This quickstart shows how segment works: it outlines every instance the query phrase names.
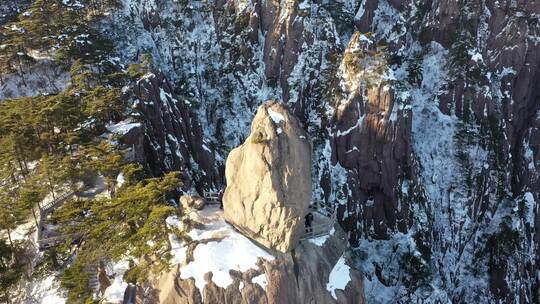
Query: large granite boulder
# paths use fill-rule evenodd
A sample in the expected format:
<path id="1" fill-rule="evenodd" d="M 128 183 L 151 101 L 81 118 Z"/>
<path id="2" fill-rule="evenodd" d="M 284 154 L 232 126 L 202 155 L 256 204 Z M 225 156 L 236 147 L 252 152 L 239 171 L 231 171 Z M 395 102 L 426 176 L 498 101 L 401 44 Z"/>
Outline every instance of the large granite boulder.
<path id="1" fill-rule="evenodd" d="M 223 199 L 225 219 L 253 240 L 268 248 L 284 252 L 294 249 L 304 231 L 304 217 L 307 213 L 311 197 L 311 144 L 299 121 L 283 104 L 271 101 L 260 106 L 252 123 L 251 134 L 241 146 L 231 151 L 226 162 L 226 172 L 227 186 Z"/>

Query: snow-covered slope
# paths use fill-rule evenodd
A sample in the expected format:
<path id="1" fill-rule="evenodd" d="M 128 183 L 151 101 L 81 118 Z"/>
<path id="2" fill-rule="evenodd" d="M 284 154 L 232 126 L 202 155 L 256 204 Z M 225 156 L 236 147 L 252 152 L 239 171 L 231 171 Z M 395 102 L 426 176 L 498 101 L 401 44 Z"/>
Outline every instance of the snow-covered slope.
<path id="1" fill-rule="evenodd" d="M 338 226 L 331 235 L 326 236 L 324 242 L 303 241 L 293 253 L 269 252 L 253 242 L 237 231 L 223 219 L 223 211 L 216 206 L 208 206 L 203 210 L 190 212 L 181 221 L 175 217 L 168 218 L 166 223 L 181 230 L 186 230 L 186 219 L 197 223 L 197 227 L 188 231 L 189 242 L 180 240 L 171 234 L 173 261 L 176 265 L 170 273 L 163 274 L 141 288 L 141 298 L 151 303 L 202 303 L 238 303 L 242 302 L 251 303 L 363 303 L 362 277 L 359 271 L 351 268 L 350 255 L 346 252 L 345 235 Z"/>

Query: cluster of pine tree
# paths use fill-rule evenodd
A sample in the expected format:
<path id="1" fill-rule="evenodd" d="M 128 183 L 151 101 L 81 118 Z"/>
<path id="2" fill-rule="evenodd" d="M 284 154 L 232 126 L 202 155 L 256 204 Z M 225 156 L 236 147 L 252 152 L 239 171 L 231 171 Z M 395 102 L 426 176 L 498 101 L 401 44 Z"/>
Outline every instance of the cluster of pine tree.
<path id="1" fill-rule="evenodd" d="M 68 68 L 73 58 L 79 58 L 85 63 L 93 63 L 97 62 L 105 63 L 113 44 L 94 29 L 88 25 L 98 21 L 107 10 L 118 6 L 118 0 L 89 0 L 77 1 L 71 0 L 67 1 L 57 0 L 35 0 L 28 10 L 19 15 L 17 19 L 4 27 L 0 28 L 0 69 L 5 74 L 17 73 L 25 84 L 25 67 L 32 65 L 38 57 L 50 56 L 59 64 L 65 64 Z"/>
<path id="2" fill-rule="evenodd" d="M 22 13 L 16 20 L 0 29 L 0 75 L 15 74 L 24 80 L 26 68 L 34 63 L 35 52 L 51 54 L 55 64 L 70 72 L 70 84 L 59 93 L 7 100 L 0 102 L 0 302 L 9 302 L 17 285 L 31 272 L 25 253 L 28 244 L 11 238 L 12 232 L 21 225 L 33 221 L 37 228 L 40 218 L 41 202 L 48 196 L 54 198 L 60 193 L 80 191 L 81 187 L 89 186 L 98 178 L 104 179 L 108 190 L 114 189 L 117 175 L 122 172 L 126 181 L 109 196 L 99 198 L 75 196 L 58 209 L 50 219 L 66 237 L 65 244 L 48 249 L 41 264 L 44 268 L 62 272 L 62 286 L 69 290 L 69 303 L 91 303 L 93 299 L 89 284 L 89 273 L 83 270 L 97 263 L 115 261 L 130 256 L 138 259 L 126 276 L 133 282 L 142 280 L 149 271 L 161 269 L 168 266 L 166 257 L 170 247 L 165 219 L 177 211 L 170 203 L 181 183 L 178 173 L 171 173 L 159 178 L 149 177 L 139 165 L 125 163 L 123 153 L 118 146 L 101 135 L 107 131 L 106 125 L 133 115 L 129 102 L 123 97 L 121 88 L 148 71 L 151 59 L 145 57 L 125 70 L 112 63 L 113 44 L 91 26 L 107 11 L 119 4 L 114 0 L 35 0 L 27 11 Z"/>

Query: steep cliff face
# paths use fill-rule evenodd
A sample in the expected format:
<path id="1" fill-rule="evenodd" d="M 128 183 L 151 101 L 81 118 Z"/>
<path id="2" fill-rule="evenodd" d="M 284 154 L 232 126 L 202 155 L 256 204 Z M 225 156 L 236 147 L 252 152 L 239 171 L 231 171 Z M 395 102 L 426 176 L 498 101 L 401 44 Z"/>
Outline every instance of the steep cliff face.
<path id="1" fill-rule="evenodd" d="M 30 5 L 31 1 L 29 0 L 19 0 L 15 1 L 11 0 L 7 0 L 0 3 L 0 26 L 10 21 L 20 13 L 22 12 Z"/>
<path id="2" fill-rule="evenodd" d="M 425 213 L 431 237 L 426 239 L 432 246 L 432 262 L 439 265 L 455 265 L 453 270 L 439 277 L 442 283 L 453 287 L 455 291 L 448 294 L 453 301 L 472 299 L 473 294 L 483 299 L 494 298 L 508 302 L 526 302 L 538 298 L 538 283 L 534 276 L 538 262 L 537 258 L 518 257 L 518 251 L 529 252 L 529 257 L 537 256 L 538 214 L 538 185 L 535 179 L 536 173 L 537 149 L 530 146 L 527 134 L 536 129 L 535 122 L 540 105 L 537 92 L 539 64 L 538 31 L 538 14 L 540 5 L 525 1 L 451 1 L 427 2 L 420 5 L 410 2 L 366 1 L 363 13 L 356 18 L 360 31 L 373 31 L 377 40 L 388 44 L 393 53 L 404 56 L 408 79 L 405 89 L 410 93 L 413 110 L 412 143 L 421 168 L 419 174 L 425 203 L 430 209 Z M 387 35 L 381 14 L 399 16 L 401 29 L 396 36 Z M 472 292 L 462 283 L 488 287 L 490 291 Z M 409 78 L 416 75 L 420 66 L 420 79 Z M 479 273 L 480 268 L 487 273 L 485 277 Z M 425 212 L 414 212 L 416 218 Z M 403 80 L 397 68 L 397 78 Z M 413 51 L 401 52 L 403 48 Z M 416 7 L 415 13 L 409 7 Z"/>
<path id="3" fill-rule="evenodd" d="M 394 87 L 396 83 L 389 74 L 387 60 L 371 39 L 356 31 L 345 50 L 339 73 L 341 93 L 338 98 L 332 124 L 331 143 L 333 164 L 344 169 L 341 174 L 345 174 L 347 182 L 335 190 L 341 192 L 344 204 L 339 205 L 338 213 L 343 225 L 350 233 L 350 242 L 357 247 L 359 238 L 368 235 L 378 238 L 388 238 L 390 231 L 406 232 L 409 226 L 409 203 L 398 200 L 398 191 L 404 181 L 413 179 L 415 171 L 411 142 L 412 112 L 407 100 L 396 94 Z"/>
<path id="4" fill-rule="evenodd" d="M 190 108 L 188 101 L 178 98 L 173 91 L 172 87 L 163 74 L 160 73 L 156 75 L 150 73 L 137 82 L 133 89 L 134 101 L 134 106 L 141 115 L 142 125 L 130 131 L 125 137 L 125 144 L 131 148 L 131 156 L 134 161 L 144 164 L 154 175 L 158 176 L 171 171 L 181 171 L 184 176 L 183 180 L 187 183 L 183 186 L 187 189 L 192 187 L 201 192 L 205 189 L 214 188 L 217 181 L 216 176 L 216 170 L 214 166 L 214 156 L 204 139 L 202 129 L 197 117 Z"/>

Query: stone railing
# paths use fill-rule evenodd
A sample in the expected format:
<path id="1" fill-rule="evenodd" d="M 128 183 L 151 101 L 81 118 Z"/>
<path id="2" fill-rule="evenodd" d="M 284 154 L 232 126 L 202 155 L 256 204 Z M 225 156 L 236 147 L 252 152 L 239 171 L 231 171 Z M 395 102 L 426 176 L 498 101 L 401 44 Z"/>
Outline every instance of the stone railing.
<path id="1" fill-rule="evenodd" d="M 331 230 L 334 226 L 337 219 L 335 209 L 330 205 L 323 202 L 313 202 L 310 206 L 311 211 L 321 215 L 324 219 L 321 223 L 320 219 L 318 222 L 314 221 L 312 226 L 310 230 L 305 232 L 301 239 L 305 239 L 314 238 L 325 235 L 329 234 Z M 204 191 L 203 196 L 208 204 L 221 204 L 222 196 L 220 192 Z"/>
<path id="2" fill-rule="evenodd" d="M 62 243 L 67 239 L 70 238 L 75 241 L 81 238 L 82 234 L 74 233 L 76 234 L 66 234 L 53 236 L 45 238 L 39 238 L 39 235 L 37 243 L 38 241 L 39 250 L 41 251 L 58 245 Z"/>

